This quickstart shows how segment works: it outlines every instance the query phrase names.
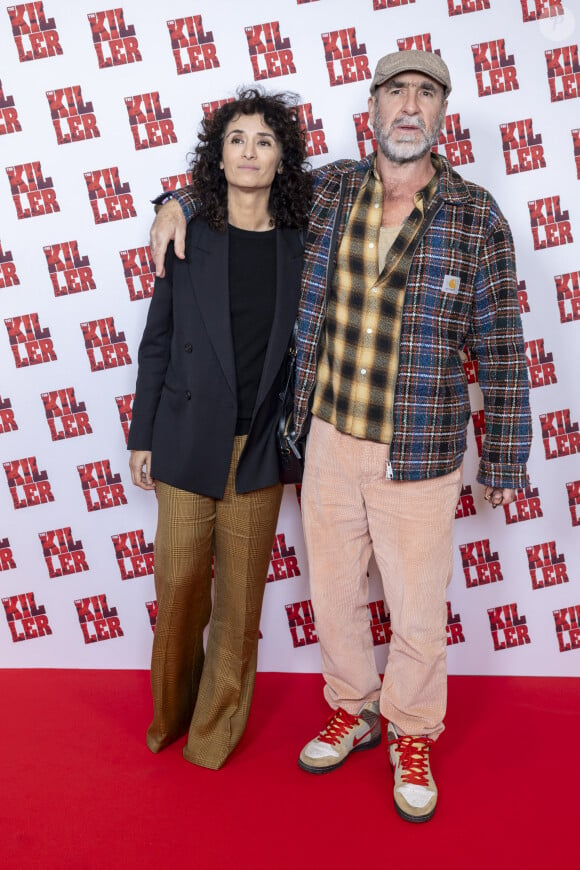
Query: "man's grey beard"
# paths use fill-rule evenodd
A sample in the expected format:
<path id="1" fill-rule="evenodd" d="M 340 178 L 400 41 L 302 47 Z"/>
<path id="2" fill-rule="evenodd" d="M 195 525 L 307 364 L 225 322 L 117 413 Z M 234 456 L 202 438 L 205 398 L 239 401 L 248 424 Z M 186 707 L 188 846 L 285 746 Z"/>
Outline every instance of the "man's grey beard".
<path id="1" fill-rule="evenodd" d="M 388 131 L 384 130 L 378 107 L 376 104 L 374 115 L 374 131 L 378 146 L 385 157 L 394 163 L 403 163 L 417 161 L 427 154 L 438 141 L 441 129 L 445 116 L 445 108 L 444 104 L 438 117 L 434 122 L 433 127 L 428 133 L 423 121 L 418 118 L 414 120 L 404 116 L 405 123 L 413 125 L 420 129 L 423 135 L 422 140 L 404 141 L 394 142 L 390 136 L 401 120 L 392 124 Z"/>

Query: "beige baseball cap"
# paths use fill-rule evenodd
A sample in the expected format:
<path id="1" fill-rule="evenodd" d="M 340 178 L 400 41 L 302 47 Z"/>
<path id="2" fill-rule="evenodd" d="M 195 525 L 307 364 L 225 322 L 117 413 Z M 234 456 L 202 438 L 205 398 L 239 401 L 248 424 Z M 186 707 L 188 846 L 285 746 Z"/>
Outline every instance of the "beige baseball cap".
<path id="1" fill-rule="evenodd" d="M 432 52 L 419 50 L 407 50 L 394 52 L 384 56 L 378 61 L 370 88 L 370 92 L 374 95 L 376 88 L 388 80 L 402 72 L 414 71 L 424 73 L 439 83 L 444 87 L 444 98 L 448 96 L 451 91 L 451 83 L 449 69 L 440 56 Z"/>

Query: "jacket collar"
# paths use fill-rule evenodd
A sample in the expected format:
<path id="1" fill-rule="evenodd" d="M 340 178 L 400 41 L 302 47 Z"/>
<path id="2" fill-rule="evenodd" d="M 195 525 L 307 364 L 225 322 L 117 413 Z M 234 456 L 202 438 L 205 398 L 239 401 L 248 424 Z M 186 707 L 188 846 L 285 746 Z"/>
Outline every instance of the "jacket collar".
<path id="1" fill-rule="evenodd" d="M 440 176 L 438 190 L 436 195 L 447 201 L 458 204 L 472 199 L 468 184 L 452 167 L 448 160 L 440 154 L 433 152 L 433 160 L 440 169 Z M 343 160 L 332 164 L 332 168 L 339 176 L 357 173 L 364 175 L 371 171 L 376 157 L 376 151 L 359 161 Z"/>

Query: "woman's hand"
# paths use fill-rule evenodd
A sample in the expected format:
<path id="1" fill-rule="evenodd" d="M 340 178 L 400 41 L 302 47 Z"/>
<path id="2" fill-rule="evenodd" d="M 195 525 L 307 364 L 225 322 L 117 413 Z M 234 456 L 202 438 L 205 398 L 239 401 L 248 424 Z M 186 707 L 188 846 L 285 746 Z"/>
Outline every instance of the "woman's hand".
<path id="1" fill-rule="evenodd" d="M 135 450 L 131 450 L 129 465 L 133 484 L 145 490 L 150 490 L 155 489 L 155 483 L 150 473 L 151 465 L 151 451 Z"/>

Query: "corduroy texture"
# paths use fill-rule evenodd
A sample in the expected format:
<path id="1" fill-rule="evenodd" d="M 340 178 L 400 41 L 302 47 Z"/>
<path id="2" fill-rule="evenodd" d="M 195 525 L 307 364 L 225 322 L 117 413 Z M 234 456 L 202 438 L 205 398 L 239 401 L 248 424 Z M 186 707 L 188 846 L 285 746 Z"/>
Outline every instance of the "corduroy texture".
<path id="1" fill-rule="evenodd" d="M 326 699 L 332 708 L 342 707 L 355 715 L 365 701 L 380 698 L 381 714 L 394 723 L 400 734 L 438 736 L 443 729 L 447 692 L 446 649 L 446 589 L 452 573 L 452 536 L 455 511 L 461 487 L 462 469 L 432 480 L 414 482 L 387 480 L 385 476 L 388 446 L 347 436 L 314 417 L 307 445 L 302 507 L 310 573 L 312 602 L 321 650 Z M 367 566 L 373 552 L 382 578 L 386 609 L 390 610 L 392 635 L 382 688 L 375 661 L 373 643 L 369 623 Z"/>
<path id="2" fill-rule="evenodd" d="M 221 767 L 242 736 L 248 717 L 255 678 L 261 606 L 282 494 L 281 484 L 241 495 L 235 492 L 235 470 L 247 436 L 237 436 L 235 440 L 229 475 L 223 500 L 215 500 L 158 483 L 159 519 L 155 543 L 155 581 L 159 607 L 152 654 L 151 679 L 154 704 L 154 718 L 147 734 L 147 745 L 155 753 L 189 731 L 184 757 L 193 763 L 215 769 Z M 215 553 L 213 608 L 211 598 L 211 553 Z M 210 619 L 206 653 L 203 648 L 203 631 Z"/>

